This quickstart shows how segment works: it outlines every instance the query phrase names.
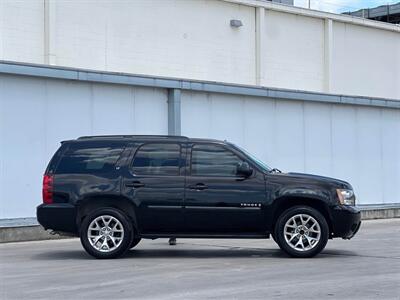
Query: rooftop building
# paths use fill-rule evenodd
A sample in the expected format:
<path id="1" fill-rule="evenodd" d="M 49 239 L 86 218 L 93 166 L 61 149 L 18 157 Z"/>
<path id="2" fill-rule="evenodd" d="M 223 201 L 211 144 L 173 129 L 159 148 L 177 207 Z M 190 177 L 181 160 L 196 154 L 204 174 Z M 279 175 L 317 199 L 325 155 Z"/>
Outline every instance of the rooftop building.
<path id="1" fill-rule="evenodd" d="M 344 14 L 365 18 L 373 20 L 385 22 L 395 24 L 400 24 L 400 2 L 398 3 L 389 5 L 383 5 L 373 8 L 366 8 L 351 12 L 345 12 Z"/>

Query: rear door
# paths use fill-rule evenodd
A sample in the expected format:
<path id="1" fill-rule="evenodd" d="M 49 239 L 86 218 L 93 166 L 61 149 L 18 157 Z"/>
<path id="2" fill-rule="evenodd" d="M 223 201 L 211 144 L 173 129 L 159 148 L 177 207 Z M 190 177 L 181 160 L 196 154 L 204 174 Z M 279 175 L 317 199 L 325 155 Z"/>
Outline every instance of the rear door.
<path id="1" fill-rule="evenodd" d="M 134 154 L 129 165 L 129 169 L 122 181 L 122 190 L 124 194 L 132 200 L 137 208 L 136 213 L 139 229 L 143 233 L 172 233 L 182 231 L 184 222 L 183 215 L 183 207 L 185 178 L 184 174 L 185 158 L 184 148 L 180 142 L 149 142 L 144 143 L 133 149 Z"/>

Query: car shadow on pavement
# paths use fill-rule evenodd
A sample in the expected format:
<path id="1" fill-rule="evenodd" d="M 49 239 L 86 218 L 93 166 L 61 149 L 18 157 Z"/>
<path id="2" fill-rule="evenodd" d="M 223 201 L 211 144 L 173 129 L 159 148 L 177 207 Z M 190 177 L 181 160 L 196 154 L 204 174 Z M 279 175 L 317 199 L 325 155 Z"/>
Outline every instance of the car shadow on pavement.
<path id="1" fill-rule="evenodd" d="M 140 259 L 169 258 L 239 258 L 258 258 L 262 257 L 264 258 L 289 257 L 278 249 L 267 249 L 265 250 L 236 248 L 234 249 L 196 249 L 192 250 L 184 249 L 175 249 L 133 249 L 128 251 L 121 259 L 131 259 L 136 258 Z M 83 250 L 59 250 L 45 251 L 41 253 L 33 255 L 31 259 L 38 260 L 67 260 L 71 259 L 75 260 L 80 259 L 87 259 L 93 258 Z"/>
<path id="2" fill-rule="evenodd" d="M 291 258 L 291 257 L 279 249 L 254 249 L 238 248 L 221 249 L 201 249 L 189 250 L 167 249 L 150 249 L 146 250 L 136 249 L 132 249 L 125 254 L 124 258 L 191 258 L 261 258 Z M 320 259 L 335 258 L 339 256 L 360 256 L 356 253 L 351 251 L 339 250 L 326 250 L 312 259 Z"/>
<path id="3" fill-rule="evenodd" d="M 44 251 L 41 253 L 36 254 L 32 255 L 32 259 L 35 260 L 46 260 L 44 261 L 53 260 L 68 260 L 89 259 L 92 257 L 88 254 L 82 249 L 83 250 L 60 250 Z"/>
<path id="4" fill-rule="evenodd" d="M 166 258 L 172 258 L 187 259 L 194 258 L 198 259 L 221 258 L 273 258 L 291 258 L 279 249 L 250 249 L 235 247 L 236 248 L 218 249 L 179 249 L 175 248 L 171 249 L 133 249 L 127 252 L 121 259 L 143 259 Z M 31 256 L 35 260 L 70 260 L 89 259 L 93 258 L 89 255 L 83 250 L 61 250 L 47 251 Z M 325 250 L 319 255 L 315 257 L 321 259 L 334 258 L 340 256 L 358 256 L 357 253 L 351 251 L 337 250 Z"/>
<path id="5" fill-rule="evenodd" d="M 152 258 L 150 259 L 159 258 L 207 258 L 253 258 L 251 257 L 258 258 L 286 257 L 288 256 L 278 249 L 257 249 L 235 248 L 228 248 L 226 249 L 158 249 L 133 249 L 127 252 L 127 254 L 123 257 L 128 258 Z"/>
<path id="6" fill-rule="evenodd" d="M 364 256 L 362 254 L 352 251 L 340 249 L 326 249 L 322 251 L 319 256 L 328 257 L 334 257 L 341 256 L 345 257 Z"/>

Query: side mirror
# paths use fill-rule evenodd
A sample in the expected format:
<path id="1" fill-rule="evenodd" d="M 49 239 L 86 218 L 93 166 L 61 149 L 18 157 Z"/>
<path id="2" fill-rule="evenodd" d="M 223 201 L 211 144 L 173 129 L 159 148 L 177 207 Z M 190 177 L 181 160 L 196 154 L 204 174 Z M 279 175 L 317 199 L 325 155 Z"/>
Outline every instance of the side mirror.
<path id="1" fill-rule="evenodd" d="M 236 174 L 240 176 L 248 177 L 252 175 L 253 171 L 253 170 L 249 165 L 247 162 L 243 161 L 244 162 L 239 163 L 237 167 Z"/>

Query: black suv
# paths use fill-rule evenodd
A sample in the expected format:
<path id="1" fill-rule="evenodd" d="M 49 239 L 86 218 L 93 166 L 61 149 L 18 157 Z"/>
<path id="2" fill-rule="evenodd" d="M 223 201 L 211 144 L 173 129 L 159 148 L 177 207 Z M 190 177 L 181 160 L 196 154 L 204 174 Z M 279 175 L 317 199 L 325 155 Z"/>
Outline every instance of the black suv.
<path id="1" fill-rule="evenodd" d="M 79 235 L 83 246 L 90 255 L 99 258 L 113 258 L 122 255 L 129 249 L 137 245 L 142 238 L 267 238 L 272 237 L 283 251 L 294 257 L 311 257 L 323 250 L 329 238 L 341 237 L 345 239 L 351 239 L 360 227 L 360 213 L 355 207 L 355 195 L 350 184 L 343 181 L 319 176 L 296 173 L 284 173 L 268 166 L 238 146 L 225 141 L 189 138 L 180 136 L 88 136 L 69 141 L 64 141 L 50 162 L 45 173 L 43 183 L 43 203 L 37 207 L 37 219 L 43 227 L 58 232 L 66 232 Z"/>

